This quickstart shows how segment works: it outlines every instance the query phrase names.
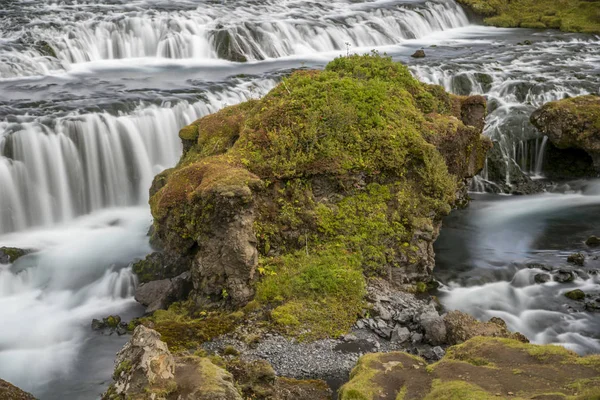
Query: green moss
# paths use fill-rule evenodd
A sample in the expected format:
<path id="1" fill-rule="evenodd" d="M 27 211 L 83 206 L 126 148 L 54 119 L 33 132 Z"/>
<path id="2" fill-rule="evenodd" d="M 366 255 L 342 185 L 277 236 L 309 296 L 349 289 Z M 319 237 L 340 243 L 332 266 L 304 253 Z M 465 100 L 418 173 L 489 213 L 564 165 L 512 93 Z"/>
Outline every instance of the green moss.
<path id="1" fill-rule="evenodd" d="M 466 399 L 473 400 L 486 400 L 497 399 L 497 396 L 487 392 L 480 387 L 474 384 L 459 380 L 451 381 L 442 381 L 437 379 L 433 381 L 431 392 L 423 400 L 462 400 Z"/>
<path id="2" fill-rule="evenodd" d="M 119 325 L 121 321 L 121 317 L 117 315 L 111 315 L 106 318 L 103 321 L 107 327 L 111 328 L 115 328 Z"/>
<path id="3" fill-rule="evenodd" d="M 350 380 L 340 389 L 338 398 L 341 400 L 372 400 L 380 390 L 379 385 L 374 381 L 374 377 L 379 373 L 378 369 L 372 364 L 379 363 L 379 354 L 368 354 L 361 357 L 352 371 L 350 375 Z"/>
<path id="4" fill-rule="evenodd" d="M 121 362 L 115 369 L 113 373 L 113 378 L 116 382 L 120 378 L 122 373 L 126 374 L 130 372 L 132 368 L 132 366 L 131 361 L 127 360 Z"/>
<path id="5" fill-rule="evenodd" d="M 182 140 L 186 140 L 195 141 L 198 139 L 198 126 L 193 124 L 191 124 L 186 126 L 179 131 L 179 136 Z"/>
<path id="6" fill-rule="evenodd" d="M 582 290 L 578 289 L 564 293 L 566 294 L 563 295 L 568 298 L 576 301 L 585 299 L 585 294 Z"/>
<path id="7" fill-rule="evenodd" d="M 470 8 L 476 13 L 485 16 L 485 24 L 503 27 L 516 27 L 541 29 L 548 28 L 556 28 L 568 32 L 600 33 L 600 5 L 597 1 L 575 0 L 562 0 L 556 1 L 542 0 L 457 0 L 462 4 Z"/>
<path id="8" fill-rule="evenodd" d="M 13 263 L 18 259 L 28 253 L 25 250 L 17 248 L 7 247 L 0 247 L 0 256 L 5 255 L 8 259 L 9 263 Z"/>
<path id="9" fill-rule="evenodd" d="M 224 312 L 217 312 L 195 311 L 190 306 L 190 302 L 185 303 L 175 303 L 170 306 L 168 310 L 158 310 L 152 316 L 140 319 L 141 323 L 154 329 L 161 334 L 161 340 L 167 343 L 170 351 L 174 353 L 180 353 L 189 350 L 196 350 L 205 342 L 226 333 L 230 332 L 239 322 L 239 316 Z"/>

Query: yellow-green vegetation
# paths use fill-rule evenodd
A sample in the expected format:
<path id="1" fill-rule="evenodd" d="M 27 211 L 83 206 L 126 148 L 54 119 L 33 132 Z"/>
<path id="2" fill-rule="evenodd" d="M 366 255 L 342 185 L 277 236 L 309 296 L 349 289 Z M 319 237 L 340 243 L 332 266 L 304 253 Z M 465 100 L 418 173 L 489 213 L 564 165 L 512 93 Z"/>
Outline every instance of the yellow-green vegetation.
<path id="1" fill-rule="evenodd" d="M 430 271 L 420 265 L 423 235 L 434 239 L 435 226 L 451 209 L 463 179 L 473 175 L 482 167 L 489 144 L 481 135 L 481 129 L 464 123 L 461 118 L 465 99 L 448 94 L 441 87 L 423 84 L 414 79 L 406 67 L 375 54 L 337 58 L 322 71 L 296 71 L 263 98 L 226 109 L 197 121 L 179 134 L 188 144 L 179 166 L 157 177 L 150 202 L 155 222 L 154 238 L 170 251 L 192 253 L 214 234 L 214 228 L 234 224 L 238 215 L 252 216 L 259 256 L 256 295 L 262 306 L 272 308 L 273 326 L 285 333 L 307 339 L 334 336 L 346 331 L 357 318 L 365 291 L 365 276 L 378 275 L 389 277 L 392 268 L 402 271 L 408 268 L 425 283 L 431 280 Z M 236 295 L 225 282 L 222 293 Z M 202 293 L 201 281 L 196 290 Z"/>
<path id="2" fill-rule="evenodd" d="M 139 319 L 138 322 L 157 331 L 161 334 L 161 340 L 167 343 L 170 351 L 176 354 L 185 350 L 198 349 L 202 343 L 221 335 L 230 332 L 245 314 L 241 313 L 230 313 L 222 311 L 214 311 L 210 312 L 195 310 L 190 301 L 182 303 L 174 303 L 166 310 L 159 310 L 153 313 L 151 316 Z"/>
<path id="3" fill-rule="evenodd" d="M 25 250 L 17 248 L 9 247 L 0 247 L 0 260 L 4 258 L 5 258 L 7 262 L 12 263 L 13 263 L 19 258 L 27 254 Z"/>
<path id="4" fill-rule="evenodd" d="M 127 360 L 122 362 L 115 368 L 115 369 L 113 373 L 113 378 L 114 380 L 118 380 L 122 373 L 126 374 L 130 372 L 132 368 L 132 366 L 131 361 Z"/>
<path id="5" fill-rule="evenodd" d="M 600 2 L 587 0 L 458 0 L 458 2 L 470 8 L 476 13 L 485 17 L 484 22 L 489 25 L 510 28 L 518 27 L 525 28 L 553 28 L 568 32 L 600 33 Z"/>
<path id="6" fill-rule="evenodd" d="M 460 345 L 451 347 L 442 360 L 425 368 L 418 367 L 425 362 L 416 357 L 403 353 L 370 354 L 361 358 L 352 373 L 350 381 L 341 388 L 339 400 L 395 400 L 400 393 L 406 398 L 416 398 L 428 400 L 460 400 L 464 399 L 483 400 L 502 398 L 530 399 L 535 398 L 600 399 L 600 356 L 581 357 L 559 346 L 547 345 L 543 346 L 528 344 L 509 339 L 476 337 Z"/>

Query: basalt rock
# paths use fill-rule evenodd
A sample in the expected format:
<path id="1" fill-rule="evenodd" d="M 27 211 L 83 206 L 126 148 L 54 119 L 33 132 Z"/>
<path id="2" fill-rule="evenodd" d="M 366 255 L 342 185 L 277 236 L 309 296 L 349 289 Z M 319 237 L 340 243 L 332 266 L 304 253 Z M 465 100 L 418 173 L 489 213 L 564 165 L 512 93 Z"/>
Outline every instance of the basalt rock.
<path id="1" fill-rule="evenodd" d="M 577 149 L 585 151 L 592 159 L 596 172 L 600 172 L 600 96 L 588 95 L 547 103 L 532 114 L 531 121 L 543 134 L 548 136 L 553 145 L 560 149 Z"/>
<path id="2" fill-rule="evenodd" d="M 22 390 L 15 386 L 10 383 L 0 379 L 0 400 L 35 400 L 34 396 Z"/>
<path id="3" fill-rule="evenodd" d="M 192 294 L 197 303 L 227 302 L 240 307 L 255 295 L 261 303 L 273 303 L 272 319 L 285 333 L 308 332 L 313 336 L 338 335 L 350 327 L 361 310 L 366 276 L 380 276 L 400 288 L 431 281 L 434 262 L 433 243 L 438 236 L 442 218 L 455 206 L 466 201 L 467 181 L 482 169 L 490 143 L 482 134 L 486 105 L 484 97 L 461 97 L 450 95 L 440 87 L 422 84 L 414 79 L 406 67 L 379 56 L 351 56 L 337 59 L 321 71 L 297 71 L 263 98 L 230 107 L 193 123 L 180 132 L 186 150 L 178 166 L 159 175 L 152 186 L 150 204 L 154 218 L 153 241 L 168 253 L 191 259 Z"/>
<path id="4" fill-rule="evenodd" d="M 136 289 L 135 294 L 135 300 L 147 307 L 145 312 L 150 313 L 160 309 L 167 309 L 169 305 L 177 301 L 186 299 L 192 288 L 191 278 L 189 272 L 186 272 L 174 278 L 148 282 L 140 284 Z"/>

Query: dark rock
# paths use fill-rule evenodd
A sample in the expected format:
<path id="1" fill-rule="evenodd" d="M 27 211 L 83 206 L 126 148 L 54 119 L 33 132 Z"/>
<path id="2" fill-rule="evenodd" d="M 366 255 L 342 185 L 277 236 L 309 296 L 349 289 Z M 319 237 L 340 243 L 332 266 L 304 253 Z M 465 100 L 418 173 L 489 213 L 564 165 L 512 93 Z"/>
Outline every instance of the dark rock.
<path id="1" fill-rule="evenodd" d="M 420 49 L 421 50 L 417 50 L 413 55 L 412 53 L 411 57 L 416 58 L 422 58 L 426 57 L 424 50 Z"/>
<path id="2" fill-rule="evenodd" d="M 140 285 L 136 288 L 135 297 L 136 301 L 147 307 L 146 312 L 151 313 L 160 309 L 166 309 L 172 303 L 186 298 L 193 288 L 189 271 L 184 273 L 172 279 L 166 279 L 144 283 Z"/>
<path id="3" fill-rule="evenodd" d="M 594 247 L 600 246 L 600 238 L 596 236 L 593 235 L 588 238 L 585 243 L 586 243 L 587 246 Z"/>
<path id="4" fill-rule="evenodd" d="M 97 319 L 93 319 L 91 325 L 91 329 L 94 330 L 101 330 L 105 328 L 106 326 L 103 322 Z"/>
<path id="5" fill-rule="evenodd" d="M 554 276 L 554 281 L 562 283 L 568 283 L 573 281 L 574 279 L 574 274 L 570 271 L 565 270 L 561 269 Z"/>
<path id="6" fill-rule="evenodd" d="M 140 283 L 146 283 L 152 281 L 174 278 L 181 275 L 185 272 L 190 270 L 192 262 L 191 257 L 182 256 L 160 251 L 152 253 L 143 260 L 133 263 L 132 267 L 133 271 L 138 276 Z"/>
<path id="7" fill-rule="evenodd" d="M 411 335 L 410 331 L 407 328 L 403 327 L 397 325 L 393 330 L 391 334 L 391 342 L 400 344 L 405 342 L 409 340 Z"/>
<path id="8" fill-rule="evenodd" d="M 577 301 L 582 300 L 585 298 L 585 294 L 582 290 L 578 289 L 564 293 L 565 297 L 569 298 L 569 299 Z"/>
<path id="9" fill-rule="evenodd" d="M 568 262 L 578 266 L 584 266 L 585 260 L 585 256 L 581 253 L 575 253 L 570 255 L 569 255 L 567 259 Z"/>
<path id="10" fill-rule="evenodd" d="M 425 338 L 430 344 L 435 345 L 442 344 L 446 342 L 446 336 L 447 334 L 445 325 L 444 320 L 438 313 L 434 311 L 430 311 L 423 314 L 419 317 L 419 321 L 425 332 Z"/>
<path id="11" fill-rule="evenodd" d="M 536 274 L 534 277 L 534 279 L 535 283 L 542 284 L 550 281 L 551 280 L 551 276 L 548 274 Z"/>

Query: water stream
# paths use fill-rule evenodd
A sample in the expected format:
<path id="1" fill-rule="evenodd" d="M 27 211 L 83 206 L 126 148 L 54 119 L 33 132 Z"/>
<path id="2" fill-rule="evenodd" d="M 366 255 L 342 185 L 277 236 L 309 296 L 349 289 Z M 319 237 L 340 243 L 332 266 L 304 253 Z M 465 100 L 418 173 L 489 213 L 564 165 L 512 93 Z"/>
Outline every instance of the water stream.
<path id="1" fill-rule="evenodd" d="M 142 312 L 131 297 L 136 283 L 128 264 L 150 252 L 146 234 L 151 218 L 147 205 L 147 190 L 154 175 L 177 162 L 181 150 L 177 132 L 183 125 L 225 106 L 263 95 L 294 68 L 321 68 L 335 56 L 377 50 L 409 65 L 416 77 L 459 94 L 479 93 L 488 96 L 490 107 L 486 134 L 496 141 L 506 162 L 529 174 L 541 176 L 546 140 L 528 123 L 528 116 L 537 106 L 554 99 L 596 92 L 600 89 L 600 38 L 559 32 L 492 28 L 472 24 L 454 0 L 339 0 L 331 2 L 270 0 L 217 2 L 202 0 L 159 2 L 153 0 L 53 1 L 1 1 L 0 23 L 0 246 L 14 246 L 36 250 L 13 265 L 0 265 L 0 376 L 34 393 L 41 399 L 95 399 L 110 381 L 113 355 L 127 339 L 103 336 L 90 331 L 90 319 L 117 313 L 127 318 Z M 559 295 L 570 286 L 597 290 L 597 275 L 562 287 L 557 284 L 532 285 L 528 262 L 562 263 L 591 231 L 600 201 L 588 191 L 518 198 L 488 195 L 476 197 L 471 208 L 451 216 L 438 245 L 439 277 L 445 284 L 442 300 L 447 307 L 466 310 L 483 319 L 496 314 L 537 342 L 563 343 L 581 352 L 598 352 L 599 314 L 565 309 Z M 427 57 L 416 61 L 409 55 L 424 47 Z M 477 181 L 485 188 L 485 172 Z"/>

